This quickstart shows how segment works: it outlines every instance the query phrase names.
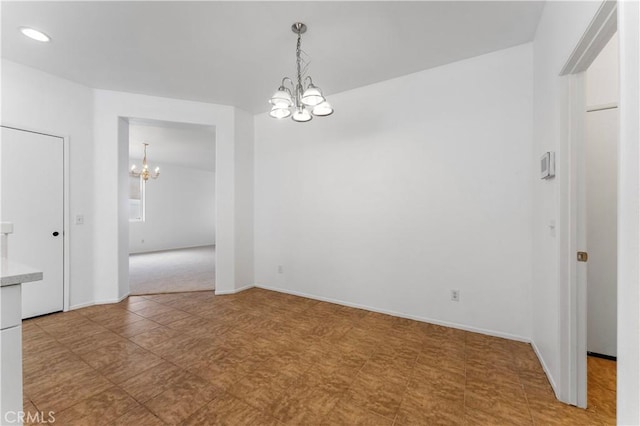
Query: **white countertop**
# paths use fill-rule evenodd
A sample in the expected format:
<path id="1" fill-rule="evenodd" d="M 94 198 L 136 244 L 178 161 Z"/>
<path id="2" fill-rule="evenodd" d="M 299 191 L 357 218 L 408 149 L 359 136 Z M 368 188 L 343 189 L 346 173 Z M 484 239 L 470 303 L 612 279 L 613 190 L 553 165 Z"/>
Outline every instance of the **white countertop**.
<path id="1" fill-rule="evenodd" d="M 6 259 L 0 259 L 0 286 L 6 286 L 29 282 L 42 280 L 43 276 L 43 273 L 25 265 Z"/>

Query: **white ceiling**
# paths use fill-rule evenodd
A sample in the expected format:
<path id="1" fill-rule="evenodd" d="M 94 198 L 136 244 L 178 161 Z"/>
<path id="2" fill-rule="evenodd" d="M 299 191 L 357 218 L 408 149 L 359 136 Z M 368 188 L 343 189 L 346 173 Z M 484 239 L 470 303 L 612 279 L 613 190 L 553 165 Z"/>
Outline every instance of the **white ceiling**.
<path id="1" fill-rule="evenodd" d="M 91 87 L 232 105 L 257 113 L 267 110 L 267 100 L 285 75 L 292 76 L 295 70 L 295 36 L 289 28 L 294 21 L 304 21 L 310 29 L 303 37 L 303 48 L 312 60 L 309 70 L 318 86 L 328 94 L 336 93 L 527 42 L 533 39 L 544 2 L 509 1 L 345 2 L 324 1 L 244 2 L 2 2 L 2 57 L 87 85 Z M 19 26 L 32 26 L 52 36 L 52 42 L 47 44 L 35 42 L 18 33 Z"/>
<path id="2" fill-rule="evenodd" d="M 147 157 L 149 166 L 152 170 L 159 164 L 169 164 L 214 172 L 215 168 L 215 127 L 209 126 L 130 118 L 129 123 L 129 156 L 133 163 L 140 169 L 143 156 L 143 142 L 149 143 L 147 150 Z"/>

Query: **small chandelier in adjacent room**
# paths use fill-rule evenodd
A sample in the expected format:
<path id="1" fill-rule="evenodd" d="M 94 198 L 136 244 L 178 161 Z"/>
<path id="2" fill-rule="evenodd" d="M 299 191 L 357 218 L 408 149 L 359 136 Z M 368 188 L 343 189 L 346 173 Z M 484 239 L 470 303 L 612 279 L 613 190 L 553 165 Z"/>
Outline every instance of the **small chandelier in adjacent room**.
<path id="1" fill-rule="evenodd" d="M 158 167 L 155 168 L 154 172 L 150 172 L 147 162 L 147 154 L 146 150 L 147 150 L 148 143 L 143 143 L 144 147 L 144 154 L 142 166 L 142 171 L 136 171 L 136 165 L 132 165 L 129 174 L 133 177 L 139 177 L 146 182 L 150 178 L 157 179 L 160 174 L 160 168 Z"/>
<path id="2" fill-rule="evenodd" d="M 301 35 L 306 32 L 307 26 L 303 23 L 298 22 L 292 25 L 292 30 L 297 36 L 296 56 L 297 74 L 296 83 L 288 77 L 283 78 L 281 85 L 269 101 L 272 106 L 269 115 L 274 118 L 282 119 L 290 116 L 295 122 L 306 122 L 311 120 L 315 116 L 327 116 L 333 114 L 333 108 L 326 100 L 319 88 L 313 84 L 312 78 L 306 74 L 306 65 L 301 57 Z"/>

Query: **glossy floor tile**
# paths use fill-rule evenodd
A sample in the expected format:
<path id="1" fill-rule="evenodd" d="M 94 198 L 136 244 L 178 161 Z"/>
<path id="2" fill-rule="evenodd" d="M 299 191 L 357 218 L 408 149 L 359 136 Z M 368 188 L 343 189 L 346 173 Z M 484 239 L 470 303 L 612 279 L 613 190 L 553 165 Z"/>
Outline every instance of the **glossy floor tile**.
<path id="1" fill-rule="evenodd" d="M 538 425 L 599 425 L 615 423 L 615 367 L 603 360 L 589 359 L 589 409 L 583 410 L 557 402 L 531 345 L 259 289 L 253 289 L 234 295 L 216 296 L 211 292 L 172 293 L 130 297 L 118 304 L 101 305 L 24 321 L 23 338 L 25 408 L 32 411 L 52 411 L 61 425 L 284 425 L 505 425 L 509 424 Z"/>

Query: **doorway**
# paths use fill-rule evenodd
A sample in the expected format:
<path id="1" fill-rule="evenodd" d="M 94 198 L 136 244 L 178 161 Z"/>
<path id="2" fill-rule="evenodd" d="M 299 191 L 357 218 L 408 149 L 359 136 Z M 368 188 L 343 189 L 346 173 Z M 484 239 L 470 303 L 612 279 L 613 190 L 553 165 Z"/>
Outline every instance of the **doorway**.
<path id="1" fill-rule="evenodd" d="M 587 356 L 587 407 L 594 410 L 605 423 L 615 423 L 616 415 L 617 304 L 617 222 L 619 111 L 619 80 L 618 38 L 616 33 L 597 56 L 585 73 L 585 99 L 586 107 L 584 148 L 585 152 L 584 194 L 586 199 L 583 203 L 585 211 L 586 247 L 588 254 L 586 281 L 587 305 L 586 312 Z"/>
<path id="2" fill-rule="evenodd" d="M 1 167 L 1 221 L 11 223 L 13 227 L 13 233 L 8 236 L 7 253 L 3 253 L 9 260 L 17 262 L 43 272 L 43 280 L 22 285 L 22 309 L 23 319 L 60 311 L 65 308 L 65 184 L 64 179 L 65 173 L 64 162 L 65 142 L 63 138 L 35 132 L 2 126 L 2 135 L 0 147 Z"/>
<path id="3" fill-rule="evenodd" d="M 215 127 L 155 120 L 129 118 L 128 122 L 129 148 L 129 272 L 130 294 L 134 295 L 207 290 L 215 290 Z M 146 180 L 139 173 L 144 170 L 145 146 L 148 175 Z"/>
<path id="4" fill-rule="evenodd" d="M 562 245 L 563 253 L 559 266 L 560 275 L 566 278 L 567 292 L 563 304 L 567 312 L 567 333 L 562 346 L 562 354 L 566 367 L 566 392 L 564 401 L 584 408 L 588 408 L 588 304 L 588 261 L 593 260 L 585 253 L 589 248 L 588 233 L 587 150 L 587 139 L 590 132 L 594 140 L 598 140 L 596 129 L 601 129 L 600 133 L 606 133 L 606 126 L 599 122 L 602 115 L 587 116 L 587 109 L 594 109 L 591 113 L 612 109 L 610 102 L 596 100 L 592 108 L 587 108 L 587 71 L 618 31 L 618 2 L 606 1 L 601 4 L 597 12 L 560 72 L 565 81 L 567 89 L 568 110 L 567 123 L 566 180 L 560 200 L 561 211 L 564 216 L 563 224 L 566 228 Z M 620 90 L 616 76 L 611 76 L 609 72 L 606 83 L 619 99 Z M 619 152 L 613 148 L 617 163 L 622 161 Z M 592 87 L 592 96 L 602 87 Z M 613 286 L 617 287 L 618 278 L 613 277 Z M 613 57 L 618 58 L 617 49 L 613 48 Z M 599 185 L 606 180 L 595 180 Z M 599 168 L 606 163 L 596 163 Z M 593 121 L 588 128 L 587 120 Z M 619 122 L 612 126 L 620 128 Z M 617 213 L 617 199 L 614 208 Z M 591 212 L 592 220 L 595 212 Z M 599 141 L 600 145 L 607 143 Z"/>

